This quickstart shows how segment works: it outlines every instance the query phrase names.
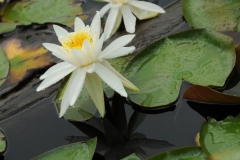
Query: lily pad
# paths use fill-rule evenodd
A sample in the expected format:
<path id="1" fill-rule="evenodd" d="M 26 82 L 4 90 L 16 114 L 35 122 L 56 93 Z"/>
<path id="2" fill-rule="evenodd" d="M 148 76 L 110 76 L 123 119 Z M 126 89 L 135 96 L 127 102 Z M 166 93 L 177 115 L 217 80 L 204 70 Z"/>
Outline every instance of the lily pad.
<path id="1" fill-rule="evenodd" d="M 4 152 L 7 146 L 7 144 L 4 133 L 0 130 L 0 153 Z"/>
<path id="2" fill-rule="evenodd" d="M 133 59 L 126 68 L 123 75 L 126 77 L 142 91 L 138 93 L 128 90 L 129 99 L 136 104 L 146 107 L 153 107 L 169 105 L 175 101 L 178 97 L 181 85 L 183 79 L 193 84 L 212 87 L 220 87 L 224 85 L 227 78 L 231 72 L 234 66 L 236 57 L 235 56 L 235 48 L 232 40 L 230 37 L 214 31 L 203 29 L 198 29 L 184 32 L 167 37 L 156 42 L 144 49 L 136 56 Z"/>
<path id="3" fill-rule="evenodd" d="M 81 15 L 83 11 L 81 7 L 82 3 L 83 2 L 74 2 L 74 0 L 51 0 L 47 1 L 37 0 L 28 0 L 30 1 L 12 2 L 10 3 L 3 8 L 0 9 L 1 22 L 0 25 L 0 33 L 8 32 L 14 29 L 18 25 L 28 25 L 32 23 L 36 23 L 41 24 L 48 22 L 59 23 L 69 26 L 72 26 L 74 22 L 75 17 L 80 15 L 82 19 L 86 19 L 86 15 Z"/>
<path id="4" fill-rule="evenodd" d="M 9 63 L 4 51 L 3 50 L 0 46 L 0 86 L 3 84 L 8 74 L 9 70 Z"/>
<path id="5" fill-rule="evenodd" d="M 201 129 L 200 134 L 200 143 L 203 151 L 211 157 L 211 159 L 225 160 L 229 159 L 233 160 L 237 160 L 239 159 L 240 147 L 240 115 L 238 115 L 238 116 L 234 118 L 231 116 L 228 117 L 224 120 L 218 122 L 214 119 L 209 119 L 209 121 L 204 123 Z"/>
<path id="6" fill-rule="evenodd" d="M 91 160 L 95 151 L 97 142 L 97 138 L 94 138 L 89 140 L 85 143 L 77 143 L 71 144 L 54 149 L 43 154 L 33 159 L 34 160 L 61 160 L 68 160 L 72 159 L 85 160 Z"/>
<path id="7" fill-rule="evenodd" d="M 184 15 L 185 18 L 190 25 L 195 28 L 207 28 L 217 30 L 217 31 L 232 30 L 240 31 L 240 4 L 239 0 L 194 0 L 183 0 L 182 7 Z"/>
<path id="8" fill-rule="evenodd" d="M 77 100 L 74 105 L 74 107 L 70 106 L 67 110 L 64 116 L 65 119 L 72 121 L 84 121 L 90 119 L 96 113 L 97 109 L 89 94 L 85 86 L 84 86 Z M 63 95 L 66 88 L 66 86 L 70 76 L 67 76 L 64 80 L 59 88 L 57 96 L 55 101 L 57 105 L 58 108 L 60 108 L 61 100 Z"/>
<path id="9" fill-rule="evenodd" d="M 142 158 L 141 158 L 134 153 L 126 157 L 121 159 L 122 160 L 142 160 Z"/>
<path id="10" fill-rule="evenodd" d="M 185 148 L 181 148 L 169 151 L 162 153 L 159 154 L 151 157 L 146 160 L 178 160 L 182 159 L 183 160 L 208 160 L 207 156 L 204 154 L 200 147 L 183 147 Z"/>

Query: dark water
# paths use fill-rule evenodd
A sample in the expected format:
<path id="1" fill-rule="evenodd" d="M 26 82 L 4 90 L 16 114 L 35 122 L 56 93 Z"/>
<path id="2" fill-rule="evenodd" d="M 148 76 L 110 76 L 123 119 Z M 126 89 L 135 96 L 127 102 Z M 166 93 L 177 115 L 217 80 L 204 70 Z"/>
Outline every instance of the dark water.
<path id="1" fill-rule="evenodd" d="M 230 114 L 235 115 L 240 113 L 239 105 L 218 105 L 195 102 L 191 102 L 181 98 L 184 91 L 191 85 L 186 82 L 184 82 L 181 89 L 181 93 L 179 99 L 174 105 L 155 111 L 156 115 L 146 111 L 147 114 L 140 112 L 140 108 L 130 106 L 125 100 L 119 97 L 112 99 L 109 103 L 112 108 L 117 108 L 117 112 L 120 117 L 126 117 L 127 121 L 124 126 L 118 125 L 117 117 L 108 113 L 106 118 L 103 120 L 97 117 L 88 121 L 95 129 L 102 130 L 106 134 L 113 133 L 116 128 L 128 136 L 123 137 L 124 141 L 124 145 L 115 145 L 115 143 L 122 143 L 114 140 L 115 137 L 108 136 L 107 143 L 99 143 L 95 159 L 105 159 L 101 155 L 105 154 L 107 158 L 111 157 L 110 153 L 114 153 L 126 148 L 126 144 L 133 146 L 126 150 L 132 151 L 132 149 L 144 157 L 148 157 L 157 153 L 179 147 L 195 145 L 195 137 L 207 116 L 215 117 L 219 120 L 224 118 Z M 7 150 L 0 159 L 9 160 L 27 160 L 32 158 L 51 149 L 67 144 L 71 142 L 89 138 L 89 131 L 82 129 L 81 131 L 73 124 L 63 119 L 59 119 L 53 100 L 55 95 L 54 93 L 52 96 L 44 100 L 15 116 L 0 123 L 0 128 L 2 128 L 7 136 L 8 144 Z M 235 82 L 230 78 L 228 85 L 226 86 L 227 92 L 233 91 L 238 87 L 239 79 L 235 80 Z M 149 144 L 141 145 L 144 143 L 134 142 L 130 144 L 130 140 L 133 135 L 138 137 L 140 139 L 148 139 Z M 163 7 L 173 2 L 169 0 L 162 1 L 160 0 L 158 4 Z M 240 42 L 239 37 L 235 32 L 229 32 L 228 34 L 236 38 L 236 44 Z M 190 29 L 188 25 L 183 25 L 175 31 L 178 32 L 183 30 Z M 238 77 L 236 68 L 231 78 L 235 78 Z M 115 127 L 107 122 L 114 120 L 115 122 Z M 114 160 L 115 156 L 110 159 Z M 88 7 L 92 5 L 88 4 Z M 123 155 L 127 153 L 122 153 Z"/>

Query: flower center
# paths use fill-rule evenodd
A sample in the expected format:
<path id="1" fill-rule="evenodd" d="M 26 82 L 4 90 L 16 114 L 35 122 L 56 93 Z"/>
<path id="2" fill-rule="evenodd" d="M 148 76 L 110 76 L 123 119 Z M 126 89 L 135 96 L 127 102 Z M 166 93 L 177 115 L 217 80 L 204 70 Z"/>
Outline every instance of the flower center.
<path id="1" fill-rule="evenodd" d="M 89 40 L 90 42 L 91 43 L 92 43 L 92 39 L 90 33 L 88 31 L 84 31 L 84 30 L 82 31 L 78 31 L 73 34 L 70 34 L 68 35 L 69 39 L 63 41 L 62 44 L 63 47 L 69 49 L 82 49 L 82 47 L 84 40 Z"/>
<path id="2" fill-rule="evenodd" d="M 120 3 L 125 4 L 127 2 L 124 0 L 115 0 L 116 3 Z"/>

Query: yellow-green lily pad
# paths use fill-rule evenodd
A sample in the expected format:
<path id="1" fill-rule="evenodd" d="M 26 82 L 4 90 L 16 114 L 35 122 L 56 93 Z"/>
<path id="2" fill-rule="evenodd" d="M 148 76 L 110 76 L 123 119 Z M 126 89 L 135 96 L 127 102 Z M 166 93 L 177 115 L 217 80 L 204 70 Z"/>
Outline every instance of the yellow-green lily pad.
<path id="1" fill-rule="evenodd" d="M 95 151 L 97 142 L 97 138 L 94 138 L 89 140 L 85 143 L 80 143 L 80 142 L 67 145 L 63 146 L 60 147 L 47 152 L 33 159 L 34 160 L 76 160 L 91 160 Z"/>
<path id="2" fill-rule="evenodd" d="M 48 22 L 57 23 L 63 24 L 68 26 L 72 26 L 74 22 L 75 17 L 80 15 L 82 19 L 86 18 L 86 15 L 83 16 L 81 15 L 83 11 L 81 7 L 82 3 L 83 2 L 76 2 L 73 0 L 50 0 L 46 1 L 38 0 L 28 0 L 30 1 L 25 1 L 17 2 L 15 1 L 8 4 L 4 7 L 0 9 L 1 22 L 0 23 L 0 33 L 8 32 L 15 29 L 17 25 L 28 25 L 32 23 L 36 23 L 41 24 Z"/>
<path id="3" fill-rule="evenodd" d="M 4 133 L 0 130 L 0 153 L 4 152 L 6 150 L 7 144 Z"/>
<path id="4" fill-rule="evenodd" d="M 9 70 L 9 62 L 5 54 L 5 53 L 1 47 L 0 48 L 0 86 L 3 84 L 8 74 Z"/>
<path id="5" fill-rule="evenodd" d="M 210 157 L 212 157 L 209 159 L 226 160 L 239 160 L 240 152 L 240 115 L 238 115 L 238 116 L 234 118 L 234 117 L 230 116 L 223 120 L 218 122 L 214 119 L 209 119 L 208 122 L 205 122 L 202 127 L 200 133 L 200 143 L 203 151 Z"/>
<path id="6" fill-rule="evenodd" d="M 238 0 L 183 0 L 182 7 L 184 15 L 185 18 L 190 25 L 195 28 L 207 28 L 217 30 L 217 31 L 232 30 L 240 31 L 240 1 Z"/>
<path id="7" fill-rule="evenodd" d="M 141 106 L 148 107 L 156 107 L 168 105 L 174 102 L 178 97 L 181 85 L 183 79 L 193 84 L 211 87 L 222 87 L 232 70 L 235 64 L 236 55 L 235 54 L 235 49 L 233 41 L 230 37 L 214 31 L 203 29 L 199 29 L 195 30 L 190 30 L 167 37 L 156 42 L 150 45 L 144 49 L 129 63 L 124 72 L 124 76 L 126 77 L 142 91 L 138 93 L 128 90 L 128 98 L 133 102 Z"/>

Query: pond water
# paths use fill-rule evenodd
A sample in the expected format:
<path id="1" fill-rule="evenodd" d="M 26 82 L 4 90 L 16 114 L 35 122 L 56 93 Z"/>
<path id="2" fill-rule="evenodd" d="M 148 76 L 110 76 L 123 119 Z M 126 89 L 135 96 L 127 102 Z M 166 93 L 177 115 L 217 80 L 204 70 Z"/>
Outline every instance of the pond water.
<path id="1" fill-rule="evenodd" d="M 108 111 L 106 118 L 103 120 L 97 116 L 87 123 L 91 124 L 93 129 L 104 130 L 105 134 L 109 135 L 106 140 L 108 144 L 98 144 L 97 154 L 95 154 L 94 159 L 108 159 L 112 160 L 117 159 L 116 153 L 124 155 L 127 151 L 123 153 L 118 151 L 123 149 L 136 152 L 143 157 L 148 157 L 160 152 L 184 146 L 191 146 L 195 145 L 195 137 L 201 126 L 208 116 L 216 118 L 220 120 L 231 114 L 234 115 L 240 113 L 239 105 L 231 105 L 227 106 L 221 105 L 216 105 L 189 101 L 181 98 L 183 93 L 191 85 L 185 81 L 182 85 L 181 92 L 178 101 L 171 106 L 155 110 L 155 114 L 149 111 L 142 111 L 138 106 L 132 106 L 124 99 L 117 96 L 109 101 L 111 108 L 117 108 L 119 117 L 113 117 Z M 7 150 L 0 159 L 9 160 L 13 160 L 17 159 L 26 160 L 30 159 L 49 150 L 69 143 L 75 141 L 86 139 L 93 137 L 98 133 L 89 133 L 89 125 L 80 131 L 75 125 L 63 119 L 58 118 L 58 114 L 54 105 L 55 92 L 51 97 L 45 99 L 28 109 L 15 116 L 0 122 L 0 127 L 5 132 L 8 142 L 8 146 Z M 118 136 L 110 136 L 114 131 L 113 125 L 107 123 L 115 119 L 115 128 L 128 135 L 122 139 L 126 142 L 122 145 L 114 145 L 119 141 L 113 141 Z M 234 91 L 238 85 L 235 81 L 239 82 L 237 71 L 234 71 L 230 78 L 229 83 L 225 86 L 226 92 Z M 157 1 L 151 0 L 153 2 L 157 2 L 161 6 L 166 6 L 173 2 L 173 0 L 161 0 Z M 240 35 L 234 32 L 230 32 L 226 34 L 236 37 L 235 42 L 240 43 Z M 189 29 L 191 28 L 186 24 L 177 28 L 176 32 Z M 130 142 L 130 137 L 138 137 L 138 141 Z M 96 3 L 87 3 L 86 7 L 90 7 Z M 126 116 L 127 122 L 121 120 L 121 118 Z M 118 121 L 125 123 L 125 125 L 119 125 Z M 101 155 L 105 154 L 105 158 Z"/>

